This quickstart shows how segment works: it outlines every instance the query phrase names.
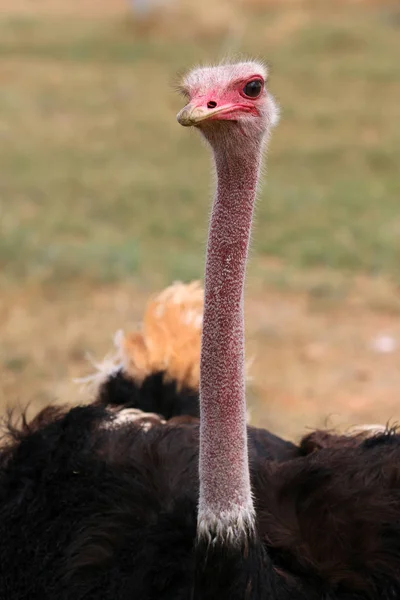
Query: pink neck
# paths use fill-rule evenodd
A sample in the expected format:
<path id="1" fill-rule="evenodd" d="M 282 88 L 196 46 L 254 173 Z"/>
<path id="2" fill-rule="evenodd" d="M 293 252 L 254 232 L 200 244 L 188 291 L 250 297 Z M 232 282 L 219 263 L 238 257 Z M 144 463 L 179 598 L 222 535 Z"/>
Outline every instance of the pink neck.
<path id="1" fill-rule="evenodd" d="M 202 339 L 200 389 L 201 422 L 200 433 L 200 490 L 198 524 L 198 535 L 214 533 L 235 533 L 236 528 L 247 528 L 252 526 L 254 513 L 251 493 L 248 457 L 246 419 L 244 341 L 244 309 L 243 302 L 245 273 L 254 204 L 261 159 L 261 144 L 256 144 L 245 153 L 236 152 L 236 157 L 215 148 L 215 160 L 218 180 L 217 191 L 212 210 L 209 233 L 206 264 L 204 321 Z"/>

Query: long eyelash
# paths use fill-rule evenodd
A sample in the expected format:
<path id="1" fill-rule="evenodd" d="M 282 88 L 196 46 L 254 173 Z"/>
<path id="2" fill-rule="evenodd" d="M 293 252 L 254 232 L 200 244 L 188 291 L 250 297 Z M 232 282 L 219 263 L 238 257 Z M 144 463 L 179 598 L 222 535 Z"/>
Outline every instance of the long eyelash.
<path id="1" fill-rule="evenodd" d="M 179 84 L 175 86 L 175 91 L 186 99 L 188 99 L 190 95 L 188 91 L 183 85 Z"/>
<path id="2" fill-rule="evenodd" d="M 187 99 L 189 98 L 189 93 L 187 89 L 183 84 L 185 71 L 181 70 L 176 73 L 172 80 L 170 80 L 170 85 L 175 92 Z"/>

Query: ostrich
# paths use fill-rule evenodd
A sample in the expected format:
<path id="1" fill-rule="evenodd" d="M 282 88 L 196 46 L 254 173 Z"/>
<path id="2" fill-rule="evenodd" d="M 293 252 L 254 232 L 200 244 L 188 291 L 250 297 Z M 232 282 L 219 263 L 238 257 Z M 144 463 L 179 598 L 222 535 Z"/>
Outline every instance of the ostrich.
<path id="1" fill-rule="evenodd" d="M 99 363 L 95 363 L 96 373 L 76 380 L 87 388 L 96 404 L 106 406 L 116 412 L 127 409 L 126 416 L 135 416 L 135 411 L 154 413 L 166 420 L 183 415 L 190 417 L 199 417 L 198 389 L 199 383 L 200 343 L 203 312 L 203 290 L 198 280 L 185 285 L 179 282 L 175 282 L 147 302 L 142 323 L 137 329 L 126 334 L 119 330 L 114 336 L 115 352 L 107 356 Z"/>
<path id="2" fill-rule="evenodd" d="M 399 556 L 400 552 L 400 436 L 390 430 L 369 439 L 347 438 L 345 445 L 336 439 L 332 445 L 322 440 L 318 451 L 278 461 L 257 452 L 257 435 L 246 424 L 244 359 L 243 289 L 248 243 L 262 151 L 277 112 L 267 87 L 267 72 L 263 66 L 254 62 L 195 69 L 182 82 L 189 102 L 177 117 L 181 125 L 197 127 L 213 149 L 218 181 L 209 230 L 205 284 L 205 305 L 200 370 L 200 425 L 172 419 L 145 427 L 133 419 L 113 428 L 108 408 L 98 404 L 58 413 L 48 408 L 32 424 L 11 428 L 0 455 L 0 597 L 9 600 L 39 598 L 45 600 L 188 600 L 386 600 L 400 598 Z"/>

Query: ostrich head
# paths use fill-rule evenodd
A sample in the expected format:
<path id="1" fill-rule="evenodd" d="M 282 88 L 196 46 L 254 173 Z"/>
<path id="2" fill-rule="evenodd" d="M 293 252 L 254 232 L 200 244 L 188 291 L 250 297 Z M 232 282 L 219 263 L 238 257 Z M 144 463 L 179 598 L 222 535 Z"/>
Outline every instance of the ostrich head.
<path id="1" fill-rule="evenodd" d="M 189 102 L 177 115 L 178 122 L 184 126 L 194 126 L 200 129 L 204 136 L 214 148 L 222 146 L 231 152 L 236 148 L 241 148 L 244 141 L 247 145 L 254 143 L 258 145 L 268 131 L 278 121 L 278 109 L 266 86 L 268 75 L 267 69 L 260 63 L 251 61 L 232 64 L 224 64 L 213 67 L 203 67 L 192 70 L 183 80 L 180 89 Z"/>

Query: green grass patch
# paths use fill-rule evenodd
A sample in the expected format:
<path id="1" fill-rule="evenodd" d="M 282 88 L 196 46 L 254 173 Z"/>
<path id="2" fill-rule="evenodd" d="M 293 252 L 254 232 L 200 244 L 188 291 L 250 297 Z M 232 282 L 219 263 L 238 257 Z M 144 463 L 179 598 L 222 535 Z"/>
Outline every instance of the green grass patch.
<path id="1" fill-rule="evenodd" d="M 56 283 L 83 278 L 103 282 L 127 278 L 188 279 L 202 275 L 211 187 L 209 157 L 193 132 L 183 131 L 174 120 L 181 101 L 172 94 L 171 82 L 175 72 L 195 62 L 218 59 L 224 42 L 215 38 L 206 42 L 135 37 L 126 22 L 13 18 L 0 20 L 0 72 L 3 80 L 0 95 L 0 280 L 1 284 L 29 279 Z M 282 106 L 282 120 L 272 138 L 268 164 L 268 178 L 258 205 L 252 257 L 255 263 L 265 257 L 278 257 L 290 272 L 324 266 L 350 273 L 380 274 L 400 281 L 400 30 L 397 21 L 384 11 L 357 11 L 343 8 L 336 17 L 318 12 L 288 36 L 268 38 L 281 11 L 263 11 L 249 20 L 238 51 L 268 58 L 272 67 L 270 87 Z"/>

